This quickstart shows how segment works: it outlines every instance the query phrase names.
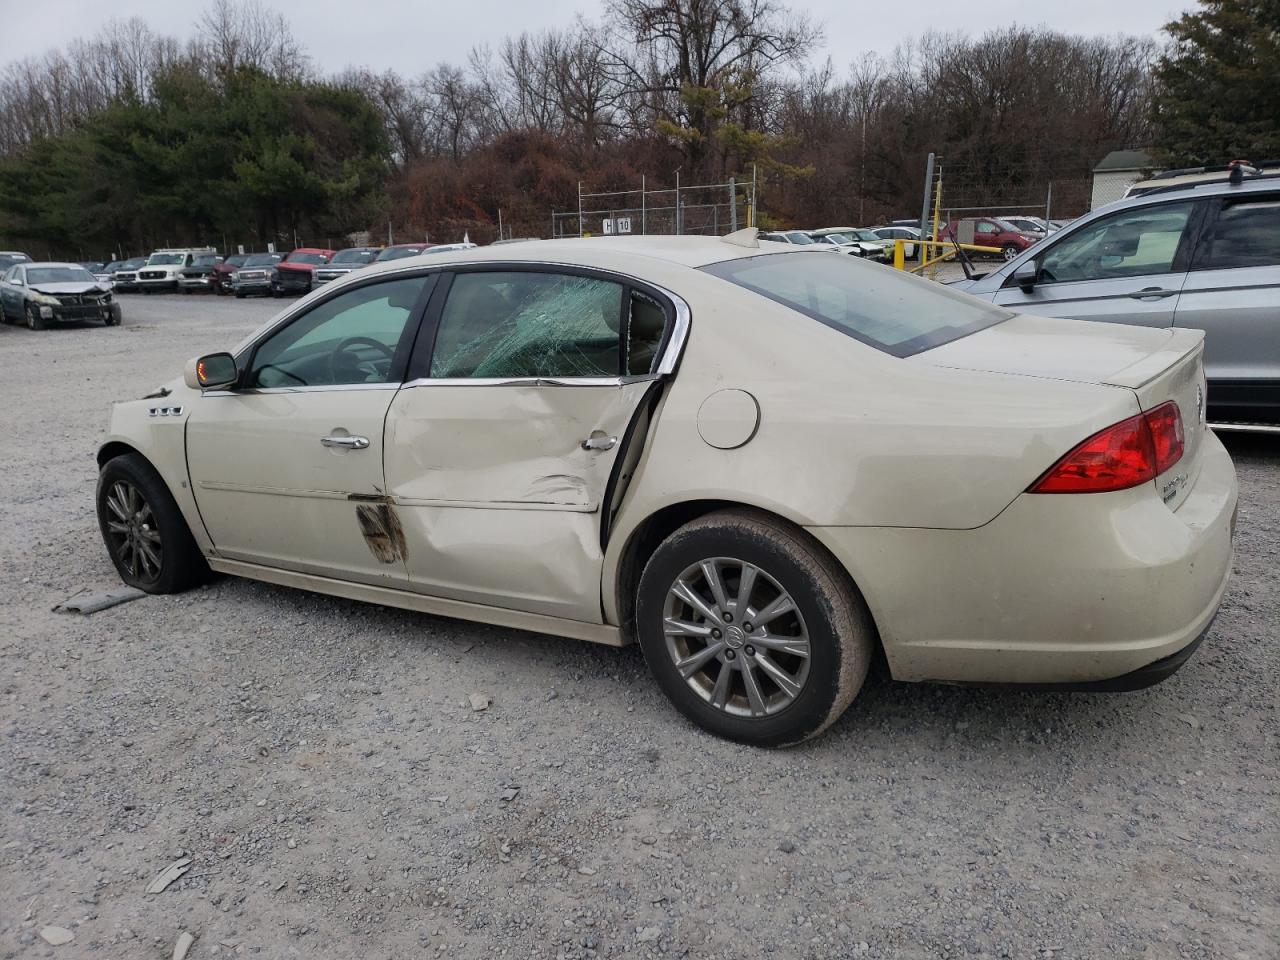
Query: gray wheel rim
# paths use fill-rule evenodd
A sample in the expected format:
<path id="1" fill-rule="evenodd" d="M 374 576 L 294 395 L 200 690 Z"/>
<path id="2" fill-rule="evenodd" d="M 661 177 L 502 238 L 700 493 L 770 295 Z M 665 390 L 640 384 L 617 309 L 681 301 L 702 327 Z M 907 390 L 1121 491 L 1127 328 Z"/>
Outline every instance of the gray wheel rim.
<path id="1" fill-rule="evenodd" d="M 1010 261 L 1014 259 L 1018 256 L 1019 251 L 1011 247 L 1007 247 L 1002 254 L 1005 261 Z"/>
<path id="2" fill-rule="evenodd" d="M 106 495 L 107 519 L 107 534 L 111 547 L 122 564 L 136 579 L 147 581 L 158 579 L 162 568 L 163 558 L 162 544 L 151 507 L 136 486 L 126 481 L 115 481 Z"/>
<path id="3" fill-rule="evenodd" d="M 665 646 L 674 666 L 691 689 L 712 707 L 737 717 L 760 718 L 776 714 L 790 706 L 803 691 L 810 670 L 810 640 L 802 614 L 790 594 L 761 567 L 735 558 L 713 557 L 692 564 L 679 575 L 666 594 L 663 612 Z"/>

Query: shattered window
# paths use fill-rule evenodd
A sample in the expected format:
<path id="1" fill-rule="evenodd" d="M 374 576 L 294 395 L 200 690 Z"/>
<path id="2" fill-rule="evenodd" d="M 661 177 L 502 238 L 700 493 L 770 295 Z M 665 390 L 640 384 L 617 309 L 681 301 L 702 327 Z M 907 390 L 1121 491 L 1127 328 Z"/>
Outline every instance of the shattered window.
<path id="1" fill-rule="evenodd" d="M 515 271 L 461 273 L 455 277 L 440 321 L 431 364 L 431 377 L 443 378 L 616 377 L 621 370 L 619 325 L 622 313 L 622 285 L 588 277 Z"/>

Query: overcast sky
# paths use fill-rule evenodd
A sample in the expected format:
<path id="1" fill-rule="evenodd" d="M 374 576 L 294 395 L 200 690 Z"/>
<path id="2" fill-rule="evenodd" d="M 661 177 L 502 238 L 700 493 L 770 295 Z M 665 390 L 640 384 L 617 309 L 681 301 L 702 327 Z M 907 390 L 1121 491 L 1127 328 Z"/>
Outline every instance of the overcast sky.
<path id="1" fill-rule="evenodd" d="M 596 0 L 310 0 L 279 5 L 322 72 L 335 72 L 352 65 L 394 69 L 412 76 L 442 61 L 462 63 L 471 47 L 487 43 L 496 47 L 503 36 L 570 24 L 579 12 L 594 19 L 602 5 Z M 1194 4 L 1183 0 L 1057 0 L 1039 4 L 979 4 L 942 0 L 859 2 L 852 0 L 811 0 L 791 3 L 792 9 L 805 10 L 826 24 L 825 46 L 814 51 L 815 62 L 830 55 L 841 72 L 864 51 L 890 52 L 896 44 L 929 28 L 977 34 L 1006 24 L 1009 15 L 1025 26 L 1043 25 L 1066 32 L 1094 35 L 1124 33 L 1155 36 L 1163 24 Z M 74 35 L 88 36 L 112 18 L 143 17 L 155 31 L 186 39 L 202 4 L 171 0 L 54 0 L 44 3 L 3 0 L 4 63 L 62 45 Z"/>

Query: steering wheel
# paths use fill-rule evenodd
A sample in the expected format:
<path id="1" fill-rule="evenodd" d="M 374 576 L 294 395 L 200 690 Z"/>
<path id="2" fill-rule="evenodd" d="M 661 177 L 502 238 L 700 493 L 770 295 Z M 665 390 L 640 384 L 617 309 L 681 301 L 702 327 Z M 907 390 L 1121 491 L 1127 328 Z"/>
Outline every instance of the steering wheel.
<path id="1" fill-rule="evenodd" d="M 383 354 L 389 362 L 394 356 L 394 350 L 382 342 L 371 337 L 358 335 L 344 338 L 329 356 L 328 367 L 331 382 L 335 383 L 342 382 L 342 374 L 340 370 L 339 358 L 343 356 L 348 349 L 354 346 L 368 346 L 376 349 Z M 363 362 L 357 357 L 351 355 L 352 365 L 357 371 Z"/>

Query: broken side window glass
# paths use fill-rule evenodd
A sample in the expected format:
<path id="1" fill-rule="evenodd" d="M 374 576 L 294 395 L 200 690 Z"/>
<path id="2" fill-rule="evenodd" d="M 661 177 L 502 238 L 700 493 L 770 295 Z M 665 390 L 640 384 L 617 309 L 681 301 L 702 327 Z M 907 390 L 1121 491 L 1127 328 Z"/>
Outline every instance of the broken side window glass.
<path id="1" fill-rule="evenodd" d="M 590 277 L 517 271 L 466 272 L 455 276 L 440 322 L 431 363 L 432 378 L 616 377 L 621 370 L 619 325 L 622 313 L 622 285 Z"/>

